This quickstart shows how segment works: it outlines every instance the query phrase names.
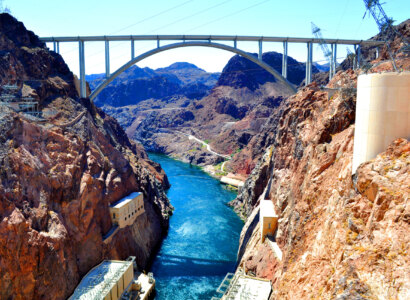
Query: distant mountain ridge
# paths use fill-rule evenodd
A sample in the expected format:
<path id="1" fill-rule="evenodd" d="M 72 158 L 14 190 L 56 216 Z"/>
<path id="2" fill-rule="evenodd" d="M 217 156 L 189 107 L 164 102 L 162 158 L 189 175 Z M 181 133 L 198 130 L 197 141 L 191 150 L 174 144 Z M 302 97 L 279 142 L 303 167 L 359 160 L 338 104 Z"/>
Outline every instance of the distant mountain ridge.
<path id="1" fill-rule="evenodd" d="M 141 101 L 153 98 L 158 99 L 179 95 L 191 99 L 198 99 L 207 95 L 212 87 L 217 83 L 220 73 L 210 73 L 192 64 L 184 62 L 177 62 L 167 67 L 154 70 L 148 67 L 140 68 L 137 66 L 133 66 L 125 71 L 100 93 L 95 100 L 95 105 L 100 106 L 109 105 L 115 107 L 138 104 Z M 95 89 L 104 80 L 105 74 L 93 74 L 85 76 L 92 90 Z"/>

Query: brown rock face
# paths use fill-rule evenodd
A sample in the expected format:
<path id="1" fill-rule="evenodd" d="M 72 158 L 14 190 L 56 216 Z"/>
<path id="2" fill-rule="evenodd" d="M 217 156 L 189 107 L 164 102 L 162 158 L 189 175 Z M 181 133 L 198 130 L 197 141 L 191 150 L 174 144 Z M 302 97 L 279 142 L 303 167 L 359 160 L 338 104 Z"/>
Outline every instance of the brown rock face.
<path id="1" fill-rule="evenodd" d="M 406 299 L 410 297 L 410 262 L 407 255 L 410 246 L 409 231 L 409 208 L 406 204 L 410 194 L 410 142 L 404 139 L 395 140 L 388 149 L 372 161 L 362 164 L 352 179 L 351 174 L 354 128 L 355 95 L 356 73 L 350 70 L 338 74 L 329 84 L 343 88 L 330 99 L 313 84 L 303 89 L 283 103 L 283 113 L 280 117 L 279 124 L 271 146 L 246 182 L 243 192 L 236 200 L 236 205 L 249 216 L 241 236 L 240 259 L 246 268 L 258 276 L 271 279 L 273 283 L 272 299 Z M 283 253 L 283 260 L 278 262 L 269 246 L 261 243 L 257 215 L 253 209 L 264 195 L 263 190 L 268 191 L 266 197 L 273 202 L 279 218 L 276 240 Z"/>
<path id="2" fill-rule="evenodd" d="M 37 122 L 6 107 L 0 106 L 0 299 L 65 299 L 70 295 L 83 275 L 105 258 L 120 259 L 133 255 L 137 257 L 137 264 L 141 269 L 146 267 L 153 251 L 159 244 L 166 229 L 171 208 L 163 190 L 168 186 L 167 178 L 159 166 L 149 161 L 140 146 L 131 143 L 116 121 L 102 112 L 86 99 L 78 99 L 73 82 L 73 76 L 60 56 L 47 50 L 34 34 L 25 30 L 23 25 L 7 14 L 1 14 L 0 19 L 0 79 L 2 85 L 16 82 L 23 94 L 28 93 L 37 99 L 43 112 L 50 110 L 57 112 L 53 118 L 43 122 Z M 141 191 L 144 195 L 145 213 L 138 218 L 134 224 L 118 231 L 109 243 L 103 243 L 103 237 L 112 227 L 108 205 L 134 191 Z"/>

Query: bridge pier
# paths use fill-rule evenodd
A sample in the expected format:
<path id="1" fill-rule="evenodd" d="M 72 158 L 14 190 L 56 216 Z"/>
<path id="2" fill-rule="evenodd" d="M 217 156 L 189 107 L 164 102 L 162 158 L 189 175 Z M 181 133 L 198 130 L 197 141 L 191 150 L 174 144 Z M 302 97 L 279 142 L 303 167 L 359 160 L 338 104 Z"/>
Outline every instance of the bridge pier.
<path id="1" fill-rule="evenodd" d="M 109 41 L 107 40 L 105 40 L 105 75 L 107 79 L 110 75 L 110 63 L 109 46 Z"/>
<path id="2" fill-rule="evenodd" d="M 131 60 L 135 58 L 135 44 L 133 39 L 131 39 Z"/>
<path id="3" fill-rule="evenodd" d="M 160 48 L 160 40 L 161 39 L 157 38 L 157 48 Z"/>
<path id="4" fill-rule="evenodd" d="M 357 44 L 353 45 L 354 49 L 354 53 L 353 66 L 353 70 L 356 70 L 357 68 L 357 45 L 355 45 Z"/>
<path id="5" fill-rule="evenodd" d="M 329 82 L 332 79 L 335 74 L 336 66 L 336 56 L 337 58 L 336 51 L 337 50 L 336 47 L 337 45 L 333 43 L 331 45 L 331 54 L 329 70 Z"/>
<path id="6" fill-rule="evenodd" d="M 337 58 L 337 44 L 333 44 L 333 52 L 332 50 L 333 58 L 333 67 L 332 65 L 333 72 L 332 77 L 334 76 L 336 72 Z"/>
<path id="7" fill-rule="evenodd" d="M 362 64 L 361 59 L 361 46 L 359 45 L 358 44 L 355 48 L 356 55 L 357 59 L 356 62 L 356 65 L 357 63 L 356 68 L 360 68 L 361 62 Z"/>
<path id="8" fill-rule="evenodd" d="M 53 41 L 53 51 L 57 53 L 61 52 L 59 50 L 59 42 L 57 41 Z"/>
<path id="9" fill-rule="evenodd" d="M 312 42 L 308 42 L 307 45 L 307 55 L 306 70 L 305 85 L 307 85 L 311 83 L 312 77 L 312 63 L 313 51 Z"/>
<path id="10" fill-rule="evenodd" d="M 286 80 L 287 76 L 287 69 L 288 51 L 288 43 L 289 42 L 285 41 L 283 43 L 283 47 L 282 64 L 282 75 Z"/>
<path id="11" fill-rule="evenodd" d="M 85 63 L 84 46 L 84 42 L 85 41 L 81 40 L 79 42 L 79 63 L 80 87 L 80 96 L 81 98 L 85 98 L 86 96 L 86 89 L 85 70 Z"/>
<path id="12" fill-rule="evenodd" d="M 237 41 L 238 40 L 234 39 L 234 48 L 237 49 Z"/>
<path id="13" fill-rule="evenodd" d="M 258 41 L 259 49 L 258 58 L 261 62 L 262 60 L 262 40 L 260 40 Z"/>

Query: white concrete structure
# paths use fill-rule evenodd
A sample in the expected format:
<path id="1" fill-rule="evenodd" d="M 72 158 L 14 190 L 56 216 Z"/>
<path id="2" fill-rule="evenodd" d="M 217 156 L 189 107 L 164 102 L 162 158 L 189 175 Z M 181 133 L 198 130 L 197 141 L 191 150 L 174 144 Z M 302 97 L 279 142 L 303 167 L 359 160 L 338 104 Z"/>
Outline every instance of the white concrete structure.
<path id="1" fill-rule="evenodd" d="M 124 291 L 128 291 L 132 285 L 134 277 L 133 266 L 133 259 L 125 261 L 106 260 L 89 271 L 83 278 L 75 290 L 73 294 L 69 299 L 72 300 L 76 299 L 83 300 L 98 300 L 115 300 L 120 299 Z"/>
<path id="2" fill-rule="evenodd" d="M 273 238 L 274 237 L 267 236 L 267 240 L 273 252 L 279 261 L 282 261 L 283 257 L 283 254 L 280 248 L 277 244 Z"/>
<path id="3" fill-rule="evenodd" d="M 410 72 L 403 73 L 389 73 L 361 75 L 358 77 L 355 132 L 354 141 L 354 147 L 352 173 L 354 174 L 361 163 L 371 160 L 386 149 L 388 145 L 398 138 L 410 138 Z"/>
<path id="4" fill-rule="evenodd" d="M 238 180 L 240 179 L 231 178 L 227 176 L 223 176 L 222 178 L 221 176 L 220 182 L 226 184 L 236 187 L 239 189 L 241 189 L 244 185 L 244 181 Z"/>
<path id="5" fill-rule="evenodd" d="M 260 203 L 260 220 L 259 218 L 260 226 L 261 239 L 263 243 L 267 235 L 272 236 L 273 236 L 276 230 L 278 217 L 276 214 L 273 203 L 271 200 L 261 200 Z"/>
<path id="6" fill-rule="evenodd" d="M 253 300 L 268 300 L 271 292 L 272 288 L 270 280 L 248 276 L 244 274 L 240 273 L 232 274 L 233 273 L 228 273 L 217 290 L 217 292 L 223 294 L 221 298 L 213 297 L 212 300 L 220 299 L 223 300 L 240 300 L 244 299 Z"/>
<path id="7" fill-rule="evenodd" d="M 144 212 L 144 204 L 143 193 L 135 192 L 109 206 L 110 207 L 110 213 L 112 220 L 112 222 L 122 228 L 133 224 L 136 218 Z"/>

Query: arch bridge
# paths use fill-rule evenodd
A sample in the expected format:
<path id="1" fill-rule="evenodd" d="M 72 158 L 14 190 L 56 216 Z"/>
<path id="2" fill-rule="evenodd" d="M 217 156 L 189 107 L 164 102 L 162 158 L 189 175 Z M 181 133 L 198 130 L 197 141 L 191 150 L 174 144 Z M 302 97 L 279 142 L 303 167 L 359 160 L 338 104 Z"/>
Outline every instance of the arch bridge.
<path id="1" fill-rule="evenodd" d="M 305 43 L 307 46 L 307 53 L 305 83 L 307 84 L 311 83 L 312 73 L 313 44 L 319 44 L 323 41 L 314 38 L 280 37 L 248 36 L 210 35 L 123 35 L 119 36 L 88 36 L 66 37 L 44 37 L 39 39 L 46 43 L 52 43 L 54 52 L 59 53 L 59 44 L 62 42 L 78 42 L 79 53 L 80 97 L 86 97 L 85 62 L 85 42 L 105 42 L 105 79 L 89 96 L 92 101 L 106 86 L 127 69 L 138 62 L 152 55 L 171 49 L 196 46 L 211 47 L 232 52 L 242 56 L 252 61 L 273 75 L 278 81 L 283 83 L 290 91 L 295 92 L 296 87 L 287 80 L 288 43 Z M 331 44 L 331 60 L 333 72 L 328 72 L 331 79 L 336 69 L 337 45 L 353 45 L 357 56 L 356 63 L 360 65 L 361 57 L 361 46 L 366 45 L 379 47 L 385 43 L 378 41 L 371 41 L 340 39 L 326 39 L 327 43 Z M 110 72 L 110 41 L 130 41 L 131 55 L 130 61 L 125 64 L 113 73 Z M 281 74 L 275 70 L 269 65 L 262 60 L 262 48 L 263 42 L 270 42 L 283 43 L 282 68 Z M 135 43 L 140 41 L 157 41 L 157 47 L 138 56 L 135 56 Z M 258 42 L 259 51 L 257 56 L 237 48 L 237 41 Z M 161 45 L 161 41 L 174 41 L 174 43 Z M 220 42 L 233 42 L 232 47 Z"/>

